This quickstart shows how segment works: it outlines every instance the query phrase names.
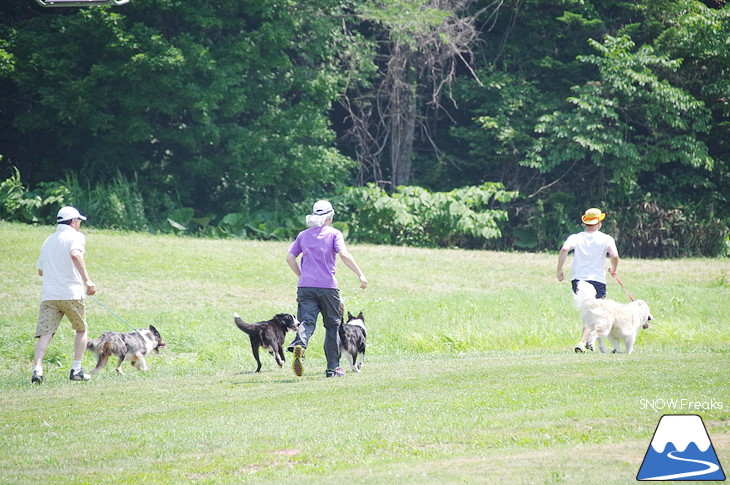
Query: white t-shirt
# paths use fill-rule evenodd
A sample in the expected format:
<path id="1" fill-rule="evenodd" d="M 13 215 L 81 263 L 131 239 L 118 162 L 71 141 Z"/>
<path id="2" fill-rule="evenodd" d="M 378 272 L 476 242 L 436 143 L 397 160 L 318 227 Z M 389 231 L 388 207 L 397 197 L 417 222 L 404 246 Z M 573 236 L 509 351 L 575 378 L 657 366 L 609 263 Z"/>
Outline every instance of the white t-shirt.
<path id="1" fill-rule="evenodd" d="M 37 268 L 43 272 L 42 281 L 42 301 L 51 300 L 80 300 L 84 298 L 85 288 L 81 275 L 73 263 L 71 256 L 71 251 L 76 249 L 85 252 L 85 239 L 84 235 L 68 225 L 59 224 L 55 233 L 49 236 L 42 245 L 40 257 L 37 262 Z"/>
<path id="2" fill-rule="evenodd" d="M 573 259 L 571 279 L 576 280 L 594 281 L 606 284 L 606 269 L 605 264 L 606 254 L 618 256 L 618 252 L 613 237 L 599 231 L 591 232 L 583 232 L 574 234 L 568 237 L 563 246 L 573 250 Z"/>

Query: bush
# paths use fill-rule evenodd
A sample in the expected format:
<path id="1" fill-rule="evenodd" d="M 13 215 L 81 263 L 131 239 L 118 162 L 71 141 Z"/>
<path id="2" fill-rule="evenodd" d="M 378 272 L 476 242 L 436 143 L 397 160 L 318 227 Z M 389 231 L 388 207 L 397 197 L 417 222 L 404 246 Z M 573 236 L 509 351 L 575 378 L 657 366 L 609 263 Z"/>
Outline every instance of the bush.
<path id="1" fill-rule="evenodd" d="M 514 214 L 497 249 L 510 249 L 536 251 L 545 250 L 553 251 L 559 249 L 567 236 L 580 229 L 580 221 L 579 217 L 582 204 L 576 203 L 572 195 L 564 192 L 557 192 L 519 207 L 510 207 Z"/>
<path id="2" fill-rule="evenodd" d="M 0 219 L 29 223 L 55 223 L 56 212 L 63 206 L 71 205 L 77 208 L 90 219 L 91 224 L 97 227 L 120 229 L 143 230 L 149 228 L 144 208 L 145 203 L 136 186 L 136 181 L 129 181 L 120 174 L 111 183 L 101 183 L 92 187 L 88 180 L 83 185 L 75 174 L 69 175 L 64 182 L 41 182 L 32 190 L 23 185 L 19 171 L 14 166 L 11 176 L 0 184 Z"/>
<path id="3" fill-rule="evenodd" d="M 426 247 L 450 247 L 475 248 L 484 247 L 487 241 L 501 237 L 500 224 L 508 220 L 507 211 L 496 207 L 509 202 L 518 196 L 517 192 L 506 191 L 501 183 L 488 183 L 483 185 L 461 188 L 448 192 L 431 192 L 421 187 L 401 186 L 391 195 L 375 185 L 347 188 L 344 193 L 333 200 L 338 215 L 337 219 L 347 229 L 349 240 L 366 243 L 419 246 Z"/>
<path id="4" fill-rule="evenodd" d="M 625 255 L 638 258 L 670 258 L 700 256 L 708 257 L 727 256 L 728 228 L 727 224 L 715 217 L 711 210 L 704 218 L 698 210 L 688 210 L 684 207 L 662 208 L 651 196 L 647 196 L 634 206 L 623 209 L 617 216 L 621 226 L 615 228 L 619 250 Z"/>
<path id="5" fill-rule="evenodd" d="M 137 187 L 137 180 L 129 180 L 120 173 L 110 182 L 91 185 L 88 179 L 83 184 L 76 174 L 67 175 L 66 183 L 69 188 L 68 202 L 86 215 L 94 226 L 115 229 L 142 230 L 148 229 L 149 223 L 145 214 L 145 202 Z"/>
<path id="6" fill-rule="evenodd" d="M 35 190 L 29 191 L 22 183 L 18 169 L 13 166 L 13 172 L 9 178 L 0 183 L 0 219 L 29 223 L 35 223 L 52 218 L 55 222 L 55 212 L 64 204 L 69 191 L 62 183 L 54 182 L 40 183 Z"/>
<path id="7" fill-rule="evenodd" d="M 256 212 L 241 212 L 229 213 L 217 220 L 216 216 L 195 217 L 195 211 L 191 208 L 179 208 L 171 212 L 167 218 L 166 223 L 160 228 L 161 232 L 171 232 L 175 234 L 217 238 L 230 238 L 272 240 L 286 240 L 293 239 L 303 228 L 304 212 L 300 213 L 296 204 L 291 212 L 284 215 L 274 211 L 261 210 Z"/>

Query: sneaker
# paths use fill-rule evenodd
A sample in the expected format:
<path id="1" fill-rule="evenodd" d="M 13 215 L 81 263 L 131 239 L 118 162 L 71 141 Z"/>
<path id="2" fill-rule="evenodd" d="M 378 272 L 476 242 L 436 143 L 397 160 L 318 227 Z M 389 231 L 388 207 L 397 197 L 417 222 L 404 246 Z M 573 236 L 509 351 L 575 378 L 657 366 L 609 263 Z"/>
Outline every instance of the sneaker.
<path id="1" fill-rule="evenodd" d="M 91 378 L 91 376 L 83 371 L 83 369 L 79 369 L 78 371 L 74 371 L 73 368 L 70 373 L 70 380 L 75 381 L 89 381 Z"/>
<path id="2" fill-rule="evenodd" d="M 37 371 L 34 371 L 32 375 L 31 383 L 36 384 L 42 384 L 43 382 L 43 374 L 38 374 Z"/>
<path id="3" fill-rule="evenodd" d="M 342 367 L 338 367 L 337 369 L 331 370 L 328 369 L 326 372 L 326 377 L 343 377 L 345 376 L 345 372 L 343 368 Z"/>
<path id="4" fill-rule="evenodd" d="M 574 351 L 577 353 L 584 353 L 586 348 L 585 344 L 581 341 L 575 346 Z"/>
<path id="5" fill-rule="evenodd" d="M 305 350 L 301 345 L 296 345 L 293 350 L 294 358 L 292 366 L 293 371 L 296 376 L 301 377 L 304 372 L 303 362 L 304 358 Z"/>

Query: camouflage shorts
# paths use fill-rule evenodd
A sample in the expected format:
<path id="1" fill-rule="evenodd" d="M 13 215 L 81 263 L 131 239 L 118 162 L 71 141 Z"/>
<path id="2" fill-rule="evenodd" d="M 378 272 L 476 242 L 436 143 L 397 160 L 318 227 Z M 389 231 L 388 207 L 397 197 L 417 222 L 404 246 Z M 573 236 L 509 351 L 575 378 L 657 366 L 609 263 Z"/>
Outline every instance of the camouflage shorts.
<path id="1" fill-rule="evenodd" d="M 74 330 L 79 332 L 83 332 L 87 330 L 87 325 L 85 313 L 85 305 L 83 301 L 75 300 L 47 300 L 40 303 L 39 316 L 37 322 L 35 334 L 36 338 L 46 335 L 55 334 L 64 315 L 68 318 Z"/>

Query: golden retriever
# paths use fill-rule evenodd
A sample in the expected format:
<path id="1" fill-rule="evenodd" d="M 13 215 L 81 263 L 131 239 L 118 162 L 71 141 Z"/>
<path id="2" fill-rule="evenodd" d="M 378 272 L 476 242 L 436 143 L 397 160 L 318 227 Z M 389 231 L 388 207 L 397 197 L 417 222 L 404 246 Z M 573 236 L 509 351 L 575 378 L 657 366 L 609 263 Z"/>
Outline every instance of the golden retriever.
<path id="1" fill-rule="evenodd" d="M 584 326 L 590 328 L 590 333 L 586 342 L 582 341 L 575 347 L 576 352 L 582 352 L 584 347 L 592 351 L 594 342 L 598 339 L 600 352 L 607 353 L 604 340 L 608 338 L 614 348 L 613 353 L 620 353 L 620 338 L 624 341 L 626 353 L 631 353 L 640 327 L 649 328 L 648 322 L 653 319 L 649 307 L 645 301 L 637 300 L 624 304 L 608 299 L 596 299 L 595 289 L 591 284 L 580 280 L 574 302 L 579 311 Z"/>

